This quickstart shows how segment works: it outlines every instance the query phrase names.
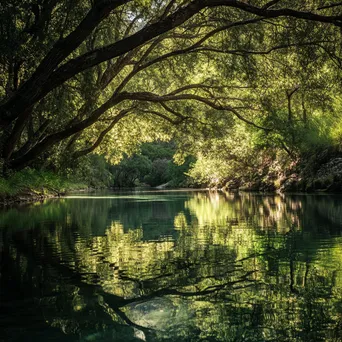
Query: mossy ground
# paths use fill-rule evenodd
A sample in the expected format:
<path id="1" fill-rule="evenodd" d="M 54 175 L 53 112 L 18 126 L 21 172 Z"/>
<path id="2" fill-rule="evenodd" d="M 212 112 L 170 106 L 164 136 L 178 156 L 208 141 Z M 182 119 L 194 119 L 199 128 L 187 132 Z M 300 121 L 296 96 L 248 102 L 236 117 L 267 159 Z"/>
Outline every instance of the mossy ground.
<path id="1" fill-rule="evenodd" d="M 23 197 L 46 196 L 54 196 L 62 194 L 66 192 L 80 189 L 84 189 L 88 187 L 85 183 L 74 179 L 70 179 L 48 171 L 39 171 L 28 169 L 16 173 L 7 178 L 0 177 L 0 197 L 4 202 L 7 199 L 13 199 L 19 196 Z"/>

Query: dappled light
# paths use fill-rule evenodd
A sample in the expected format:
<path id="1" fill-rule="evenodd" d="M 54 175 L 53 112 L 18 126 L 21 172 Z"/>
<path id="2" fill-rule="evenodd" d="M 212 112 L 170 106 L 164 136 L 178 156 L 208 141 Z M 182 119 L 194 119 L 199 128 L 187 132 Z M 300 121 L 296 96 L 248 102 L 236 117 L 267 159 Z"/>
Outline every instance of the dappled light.
<path id="1" fill-rule="evenodd" d="M 342 2 L 338 0 L 3 0 L 0 5 L 0 342 L 52 341 L 241 342 L 342 341 L 342 52 Z"/>

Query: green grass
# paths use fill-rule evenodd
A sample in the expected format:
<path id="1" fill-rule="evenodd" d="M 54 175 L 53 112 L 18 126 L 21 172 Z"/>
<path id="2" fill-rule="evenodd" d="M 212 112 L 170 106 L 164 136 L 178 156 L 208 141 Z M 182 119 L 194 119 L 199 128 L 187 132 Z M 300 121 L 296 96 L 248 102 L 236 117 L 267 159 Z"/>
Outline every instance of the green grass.
<path id="1" fill-rule="evenodd" d="M 38 171 L 30 169 L 26 169 L 16 173 L 5 179 L 0 177 L 0 196 L 14 196 L 26 191 L 30 191 L 44 195 L 57 193 L 61 193 L 74 190 L 87 188 L 87 184 L 58 175 L 48 171 Z"/>

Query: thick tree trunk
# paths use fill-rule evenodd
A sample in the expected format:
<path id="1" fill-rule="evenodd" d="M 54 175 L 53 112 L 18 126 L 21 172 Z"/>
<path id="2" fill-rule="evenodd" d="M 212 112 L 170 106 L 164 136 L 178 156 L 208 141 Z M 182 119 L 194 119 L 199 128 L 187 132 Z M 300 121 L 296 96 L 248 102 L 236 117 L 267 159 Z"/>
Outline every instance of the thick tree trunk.
<path id="1" fill-rule="evenodd" d="M 108 101 L 98 108 L 92 113 L 90 117 L 68 128 L 59 132 L 52 134 L 43 139 L 40 143 L 37 144 L 24 155 L 17 158 L 9 162 L 8 166 L 12 169 L 20 170 L 27 166 L 31 163 L 44 152 L 52 146 L 57 143 L 72 136 L 73 135 L 85 129 L 93 124 L 99 119 L 102 114 L 112 107 L 119 103 L 125 99 L 125 92 L 116 96 L 114 96 Z"/>
<path id="2" fill-rule="evenodd" d="M 128 2 L 124 0 L 98 0 L 75 30 L 66 37 L 56 42 L 54 46 L 42 61 L 30 78 L 5 104 L 0 107 L 0 125 L 5 126 L 17 118 L 24 112 L 26 112 L 28 107 L 31 107 L 41 99 L 49 92 L 56 87 L 52 81 L 47 81 L 56 68 L 62 62 L 88 37 L 95 27 L 108 16 L 113 9 Z"/>
<path id="3" fill-rule="evenodd" d="M 15 148 L 17 142 L 20 138 L 25 126 L 27 123 L 27 121 L 32 113 L 32 108 L 29 108 L 26 112 L 22 113 L 20 117 L 17 119 L 10 135 L 3 146 L 2 157 L 7 161 L 9 160 Z"/>
<path id="4" fill-rule="evenodd" d="M 14 152 L 11 156 L 12 159 L 16 159 L 25 154 L 36 144 L 41 140 L 46 130 L 51 123 L 50 119 L 46 119 L 34 133 L 29 137 L 27 141 L 19 150 Z"/>

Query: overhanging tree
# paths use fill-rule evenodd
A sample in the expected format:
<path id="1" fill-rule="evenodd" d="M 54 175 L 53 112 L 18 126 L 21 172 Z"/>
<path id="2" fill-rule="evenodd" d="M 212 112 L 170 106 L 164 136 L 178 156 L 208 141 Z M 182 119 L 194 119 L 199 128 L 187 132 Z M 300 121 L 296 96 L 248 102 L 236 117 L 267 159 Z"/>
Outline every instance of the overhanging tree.
<path id="1" fill-rule="evenodd" d="M 275 128 L 261 120 L 269 110 L 263 101 L 269 96 L 255 96 L 257 87 L 254 81 L 267 75 L 267 70 L 259 70 L 266 57 L 288 65 L 288 56 L 302 54 L 308 56 L 312 47 L 320 51 L 321 65 L 328 68 L 334 63 L 341 67 L 338 52 L 342 22 L 339 3 L 328 3 L 324 1 L 273 1 L 261 3 L 226 0 L 164 1 L 121 1 L 117 0 L 79 1 L 73 7 L 70 1 L 55 0 L 37 1 L 8 1 L 1 9 L 1 37 L 5 45 L 0 61 L 3 73 L 0 112 L 2 157 L 6 168 L 20 169 L 40 158 L 55 148 L 76 158 L 95 150 L 104 141 L 123 144 L 117 136 L 124 127 L 132 125 L 145 126 L 146 140 L 151 139 L 158 129 L 164 134 L 169 134 L 176 127 L 190 133 L 203 129 L 211 130 L 234 121 L 234 117 L 266 132 Z M 107 134 L 116 129 L 118 134 L 110 139 Z M 315 66 L 319 65 L 315 59 L 310 59 Z M 268 78 L 274 80 L 274 74 Z"/>

